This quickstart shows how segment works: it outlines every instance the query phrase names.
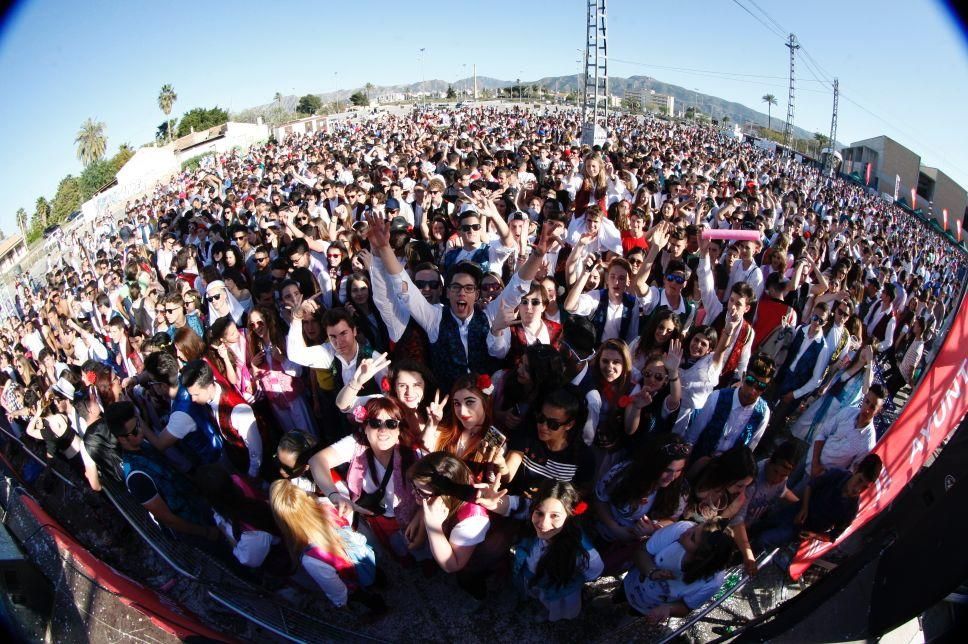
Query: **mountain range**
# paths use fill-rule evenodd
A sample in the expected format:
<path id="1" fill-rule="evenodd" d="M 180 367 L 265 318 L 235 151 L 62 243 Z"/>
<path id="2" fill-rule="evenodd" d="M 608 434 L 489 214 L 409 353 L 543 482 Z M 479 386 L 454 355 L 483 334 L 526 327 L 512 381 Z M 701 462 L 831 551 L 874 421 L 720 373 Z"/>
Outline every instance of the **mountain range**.
<path id="1" fill-rule="evenodd" d="M 768 115 L 742 104 L 663 82 L 648 76 L 632 76 L 627 78 L 609 77 L 610 94 L 621 98 L 628 93 L 651 92 L 673 96 L 677 104 L 677 111 L 683 106 L 698 106 L 701 112 L 717 120 L 727 115 L 731 121 L 742 126 L 749 123 L 767 127 Z M 372 99 L 390 93 L 414 94 L 419 92 L 442 93 L 451 87 L 459 92 L 473 88 L 473 78 L 466 78 L 451 82 L 435 79 L 407 84 L 370 87 L 369 94 Z M 525 87 L 534 85 L 560 92 L 580 92 L 581 80 L 578 74 L 562 76 L 546 77 L 520 83 Z M 477 76 L 477 89 L 501 89 L 517 85 L 518 81 L 504 80 L 483 76 Z M 785 97 L 777 95 L 777 114 L 771 118 L 774 130 L 782 130 L 785 114 Z M 289 95 L 281 97 L 281 107 L 294 112 L 300 96 Z M 354 92 L 366 90 L 362 87 L 339 90 L 338 95 L 340 102 L 346 102 Z M 813 139 L 813 132 L 794 126 L 794 136 L 798 138 Z M 337 99 L 336 91 L 317 94 L 325 104 L 333 102 Z M 252 108 L 258 110 L 271 108 L 280 104 L 274 102 Z"/>

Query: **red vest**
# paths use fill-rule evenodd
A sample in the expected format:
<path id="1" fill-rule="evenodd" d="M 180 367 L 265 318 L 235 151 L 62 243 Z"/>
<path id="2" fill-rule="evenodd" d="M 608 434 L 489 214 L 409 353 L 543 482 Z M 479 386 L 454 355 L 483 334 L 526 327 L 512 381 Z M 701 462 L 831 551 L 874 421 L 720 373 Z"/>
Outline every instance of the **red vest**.
<path id="1" fill-rule="evenodd" d="M 755 334 L 752 350 L 755 353 L 759 346 L 775 328 L 779 327 L 784 317 L 793 309 L 783 301 L 765 295 L 760 300 L 757 306 L 756 317 L 753 325 L 753 329 Z"/>
<path id="2" fill-rule="evenodd" d="M 526 334 L 522 324 L 511 326 L 511 345 L 508 354 L 506 358 L 509 364 L 516 365 L 525 352 L 528 346 Z M 559 323 L 543 318 L 542 320 L 549 334 L 550 345 L 558 350 L 563 327 Z"/>
<path id="3" fill-rule="evenodd" d="M 225 442 L 224 447 L 231 463 L 242 472 L 247 474 L 249 470 L 249 453 L 244 441 L 232 425 L 231 420 L 231 414 L 235 407 L 241 404 L 247 404 L 241 395 L 233 388 L 220 385 L 221 393 L 218 406 L 217 423 L 221 434 Z"/>
<path id="4" fill-rule="evenodd" d="M 724 364 L 721 374 L 719 388 L 726 387 L 730 380 L 730 376 L 734 373 L 742 356 L 743 350 L 746 344 L 752 340 L 753 334 L 753 329 L 747 321 L 743 319 L 735 342 Z M 723 333 L 723 323 L 718 318 L 716 324 L 718 333 Z"/>

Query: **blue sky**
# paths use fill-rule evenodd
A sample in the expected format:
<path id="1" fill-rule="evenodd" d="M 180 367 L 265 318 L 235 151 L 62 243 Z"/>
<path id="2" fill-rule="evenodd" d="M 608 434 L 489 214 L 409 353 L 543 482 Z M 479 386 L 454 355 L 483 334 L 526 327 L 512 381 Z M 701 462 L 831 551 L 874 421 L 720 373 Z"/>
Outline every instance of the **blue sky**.
<path id="1" fill-rule="evenodd" d="M 420 81 L 421 77 L 454 80 L 467 76 L 475 62 L 479 75 L 522 80 L 576 73 L 577 49 L 584 46 L 584 2 L 573 0 L 402 3 L 398 2 L 254 2 L 239 0 L 224 6 L 209 2 L 124 3 L 95 0 L 79 2 L 21 2 L 0 31 L 0 87 L 5 89 L 0 111 L 0 140 L 4 141 L 0 182 L 0 227 L 8 234 L 16 230 L 14 213 L 19 206 L 32 214 L 37 196 L 53 197 L 57 183 L 66 173 L 81 173 L 73 142 L 80 124 L 90 116 L 106 123 L 109 156 L 125 141 L 136 147 L 151 140 L 164 117 L 156 103 L 160 86 L 171 82 L 178 96 L 174 111 L 178 116 L 192 107 L 217 105 L 234 111 L 270 101 L 276 91 L 286 94 L 333 91 L 338 73 L 339 88 Z M 757 1 L 783 29 L 794 32 L 826 75 L 839 77 L 842 95 L 837 139 L 845 143 L 886 133 L 919 153 L 924 164 L 935 165 L 968 188 L 968 138 L 963 117 L 968 100 L 968 60 L 964 38 L 943 5 L 933 0 L 885 0 L 878 3 Z M 761 95 L 772 92 L 779 100 L 773 116 L 785 117 L 787 50 L 780 39 L 731 0 L 695 0 L 682 3 L 609 0 L 609 74 L 616 76 L 645 75 L 762 109 Z M 811 131 L 829 132 L 831 96 L 799 61 L 800 82 L 795 123 Z M 421 70 L 417 50 L 427 48 Z M 740 0 L 755 13 L 752 0 Z M 716 72 L 686 73 L 683 68 Z"/>

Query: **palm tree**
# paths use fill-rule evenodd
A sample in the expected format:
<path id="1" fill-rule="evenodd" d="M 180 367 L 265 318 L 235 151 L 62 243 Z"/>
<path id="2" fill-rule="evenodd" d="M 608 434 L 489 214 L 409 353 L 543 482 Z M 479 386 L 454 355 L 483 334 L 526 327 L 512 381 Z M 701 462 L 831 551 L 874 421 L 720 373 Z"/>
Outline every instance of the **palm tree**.
<path id="1" fill-rule="evenodd" d="M 105 153 L 107 140 L 104 133 L 105 127 L 104 123 L 95 121 L 89 117 L 82 125 L 75 140 L 77 147 L 77 156 L 82 162 L 85 167 L 100 159 Z"/>
<path id="2" fill-rule="evenodd" d="M 374 85 L 368 82 L 365 85 L 365 93 L 368 103 L 370 100 L 370 92 L 374 89 Z"/>
<path id="3" fill-rule="evenodd" d="M 829 141 L 829 137 L 819 132 L 814 134 L 813 138 L 817 143 L 817 149 L 818 155 L 823 148 L 826 147 Z"/>
<path id="4" fill-rule="evenodd" d="M 771 94 L 766 94 L 762 97 L 762 101 L 767 103 L 768 107 L 768 130 L 772 130 L 771 115 L 771 107 L 777 104 L 777 100 L 775 96 Z"/>
<path id="5" fill-rule="evenodd" d="M 158 103 L 159 107 L 167 117 L 171 113 L 173 105 L 177 100 L 177 96 L 170 84 L 164 84 L 161 89 L 158 98 Z M 169 140 L 171 140 L 172 132 L 173 128 L 170 121 L 168 129 Z"/>
<path id="6" fill-rule="evenodd" d="M 47 200 L 42 196 L 36 200 L 36 214 L 42 228 L 46 228 L 48 224 L 48 218 L 51 208 Z"/>
<path id="7" fill-rule="evenodd" d="M 274 99 L 273 97 L 274 102 L 281 103 L 282 97 L 281 93 L 277 92 L 274 95 Z"/>
<path id="8" fill-rule="evenodd" d="M 721 120 L 721 121 L 723 128 L 729 127 L 728 126 L 728 125 L 731 119 L 728 115 L 724 115 Z"/>
<path id="9" fill-rule="evenodd" d="M 27 213 L 23 208 L 19 208 L 16 213 L 16 221 L 17 225 L 20 230 L 22 236 L 26 239 L 27 233 L 27 225 L 28 217 Z"/>

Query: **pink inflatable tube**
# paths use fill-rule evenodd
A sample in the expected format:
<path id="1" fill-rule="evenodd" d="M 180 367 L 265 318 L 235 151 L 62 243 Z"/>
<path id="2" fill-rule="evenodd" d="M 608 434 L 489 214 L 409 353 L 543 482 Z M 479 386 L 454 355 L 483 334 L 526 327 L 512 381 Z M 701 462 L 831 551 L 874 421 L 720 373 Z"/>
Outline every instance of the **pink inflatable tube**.
<path id="1" fill-rule="evenodd" d="M 757 230 L 714 229 L 704 229 L 701 234 L 703 239 L 714 239 L 744 241 L 762 241 L 762 234 Z"/>

